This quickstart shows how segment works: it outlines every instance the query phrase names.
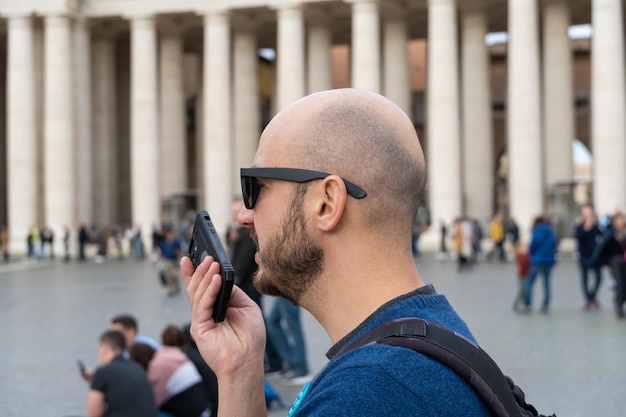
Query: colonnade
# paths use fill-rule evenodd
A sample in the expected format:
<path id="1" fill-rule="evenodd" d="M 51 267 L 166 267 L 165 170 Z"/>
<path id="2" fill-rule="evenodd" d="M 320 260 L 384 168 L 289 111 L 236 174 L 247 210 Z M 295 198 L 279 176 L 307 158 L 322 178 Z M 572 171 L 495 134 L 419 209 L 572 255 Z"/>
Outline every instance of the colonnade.
<path id="1" fill-rule="evenodd" d="M 63 226 L 113 218 L 121 184 L 114 181 L 117 128 L 116 79 L 123 76 L 115 62 L 115 38 L 104 33 L 90 33 L 88 15 L 68 13 L 42 16 L 43 30 L 36 29 L 32 13 L 0 15 L 7 20 L 7 196 L 6 200 L 12 252 L 23 253 L 26 233 L 31 224 L 49 225 L 61 236 Z M 494 155 L 488 48 L 484 41 L 489 28 L 487 8 L 465 9 L 455 0 L 428 0 L 428 75 L 425 138 L 427 151 L 429 207 L 433 223 L 463 214 L 482 219 L 493 213 Z M 574 135 L 574 94 L 572 78 L 572 55 L 567 34 L 569 12 L 567 0 L 508 0 L 508 85 L 506 106 L 509 170 L 510 213 L 523 227 L 544 210 L 546 187 L 572 179 L 571 142 Z M 145 236 L 161 219 L 162 198 L 187 188 L 182 58 L 185 40 L 180 28 L 159 26 L 156 14 L 123 15 L 130 28 L 130 188 L 129 195 L 132 223 L 141 227 Z M 230 220 L 230 200 L 239 187 L 237 169 L 250 164 L 258 141 L 260 118 L 256 23 L 253 18 L 232 20 L 235 11 L 222 8 L 202 12 L 203 39 L 199 126 L 202 137 L 198 149 L 203 191 L 202 203 L 222 230 Z M 609 211 L 626 200 L 626 140 L 622 4 L 620 0 L 593 0 L 591 15 L 594 28 L 592 63 L 592 131 L 594 158 L 594 201 L 599 211 Z M 411 107 L 407 47 L 411 26 L 401 8 L 383 15 L 378 0 L 348 0 L 351 10 L 351 86 L 385 94 L 410 115 Z M 332 20 L 322 14 L 310 15 L 298 2 L 273 3 L 276 25 L 276 79 L 274 106 L 277 110 L 310 92 L 332 88 L 330 49 L 333 43 Z M 44 48 L 42 71 L 38 71 L 37 48 Z"/>

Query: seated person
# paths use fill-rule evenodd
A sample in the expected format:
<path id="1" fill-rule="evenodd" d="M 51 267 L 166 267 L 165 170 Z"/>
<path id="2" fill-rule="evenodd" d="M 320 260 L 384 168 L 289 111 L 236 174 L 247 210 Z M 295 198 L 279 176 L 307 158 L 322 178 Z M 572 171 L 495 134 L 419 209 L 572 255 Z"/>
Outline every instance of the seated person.
<path id="1" fill-rule="evenodd" d="M 155 398 L 149 382 L 144 371 L 135 363 L 124 358 L 125 342 L 124 336 L 118 331 L 108 330 L 100 336 L 98 348 L 98 357 L 100 365 L 93 374 L 89 372 L 84 374 L 85 380 L 91 383 L 91 388 L 88 395 L 87 406 L 87 411 L 90 417 L 157 417 Z"/>
<path id="2" fill-rule="evenodd" d="M 174 325 L 168 325 L 164 330 L 162 334 L 162 339 L 163 345 L 179 347 L 195 365 L 202 378 L 202 383 L 205 390 L 212 405 L 211 409 L 213 417 L 217 415 L 218 403 L 218 382 L 215 374 L 202 358 L 189 332 L 189 325 L 186 325 L 183 330 Z"/>
<path id="3" fill-rule="evenodd" d="M 144 367 L 153 390 L 157 406 L 160 411 L 168 413 L 175 417 L 211 417 L 211 404 L 207 394 L 202 386 L 202 379 L 195 366 L 178 347 L 163 346 L 157 351 L 147 345 L 136 342 L 129 351 L 131 359 L 137 362 Z"/>
<path id="4" fill-rule="evenodd" d="M 119 331 L 125 336 L 126 342 L 126 349 L 129 349 L 134 343 L 141 343 L 149 345 L 154 349 L 159 349 L 159 344 L 154 340 L 149 337 L 143 335 L 139 332 L 137 320 L 131 315 L 123 314 L 114 317 L 111 321 L 111 329 Z"/>

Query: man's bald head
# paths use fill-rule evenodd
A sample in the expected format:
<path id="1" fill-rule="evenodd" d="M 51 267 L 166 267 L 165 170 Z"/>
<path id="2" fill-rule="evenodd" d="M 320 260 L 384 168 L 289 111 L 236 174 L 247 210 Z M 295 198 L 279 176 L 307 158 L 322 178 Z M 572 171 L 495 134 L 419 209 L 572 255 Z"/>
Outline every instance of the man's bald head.
<path id="1" fill-rule="evenodd" d="M 403 226 L 408 222 L 412 223 L 419 206 L 425 182 L 425 166 L 423 153 L 412 122 L 400 108 L 384 97 L 374 93 L 352 89 L 339 89 L 312 94 L 292 104 L 279 113 L 267 128 L 262 137 L 260 146 L 268 145 L 273 151 L 280 154 L 280 162 L 276 161 L 273 166 L 289 166 L 329 172 L 343 177 L 366 191 L 368 196 L 358 203 L 369 226 L 387 228 L 391 217 L 398 220 Z M 262 161 L 264 166 L 272 162 Z M 272 145 L 263 143 L 267 139 Z"/>

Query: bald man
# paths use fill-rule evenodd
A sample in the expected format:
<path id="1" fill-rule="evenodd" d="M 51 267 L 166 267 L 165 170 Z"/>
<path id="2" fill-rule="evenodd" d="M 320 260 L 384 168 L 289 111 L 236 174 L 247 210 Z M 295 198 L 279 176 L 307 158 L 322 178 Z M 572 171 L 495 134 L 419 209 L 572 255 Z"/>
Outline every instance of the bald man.
<path id="1" fill-rule="evenodd" d="M 399 107 L 380 95 L 352 89 L 343 89 L 316 93 L 298 100 L 281 111 L 263 131 L 252 168 L 241 170 L 244 207 L 239 214 L 238 222 L 249 228 L 257 246 L 256 261 L 259 267 L 254 284 L 261 293 L 281 296 L 306 309 L 321 323 L 334 345 L 327 355 L 331 361 L 304 389 L 290 411 L 290 416 L 489 416 L 488 412 L 469 386 L 444 365 L 400 347 L 384 345 L 369 345 L 338 356 L 339 351 L 358 336 L 383 323 L 402 317 L 419 317 L 447 327 L 473 340 L 469 330 L 444 297 L 424 283 L 415 265 L 411 249 L 412 227 L 425 184 L 425 165 L 423 153 L 412 123 Z M 208 257 L 194 272 L 190 259 L 184 258 L 181 263 L 182 274 L 192 306 L 192 333 L 204 358 L 219 378 L 219 416 L 266 416 L 263 389 L 263 355 L 265 333 L 259 308 L 237 288 L 233 291 L 225 322 L 215 323 L 212 319 L 212 307 L 220 286 L 219 265 Z"/>

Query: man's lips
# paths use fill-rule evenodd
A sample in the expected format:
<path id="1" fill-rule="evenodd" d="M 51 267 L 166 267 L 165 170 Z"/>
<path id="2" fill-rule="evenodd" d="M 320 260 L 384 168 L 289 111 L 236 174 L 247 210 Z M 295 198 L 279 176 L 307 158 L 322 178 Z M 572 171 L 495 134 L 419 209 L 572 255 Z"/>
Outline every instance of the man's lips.
<path id="1" fill-rule="evenodd" d="M 255 253 L 255 261 L 259 266 L 261 261 L 261 257 L 259 249 L 258 238 L 257 234 L 254 228 L 253 227 L 250 231 L 250 236 L 254 243 L 257 249 Z"/>

